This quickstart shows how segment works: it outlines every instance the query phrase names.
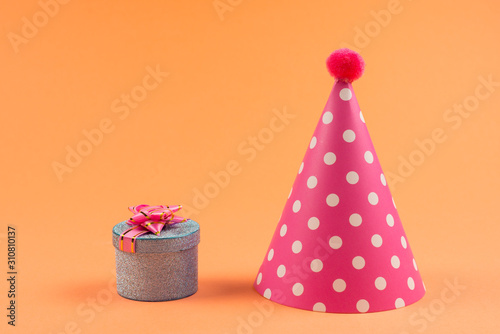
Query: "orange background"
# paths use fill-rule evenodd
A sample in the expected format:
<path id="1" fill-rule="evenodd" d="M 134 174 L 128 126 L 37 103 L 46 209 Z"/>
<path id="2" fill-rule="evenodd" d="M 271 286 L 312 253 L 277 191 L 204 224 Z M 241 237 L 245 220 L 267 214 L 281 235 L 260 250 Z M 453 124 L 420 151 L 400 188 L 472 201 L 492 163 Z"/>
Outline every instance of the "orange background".
<path id="1" fill-rule="evenodd" d="M 52 16 L 45 21 L 37 0 L 21 2 L 3 2 L 0 18 L 2 23 L 0 101 L 3 118 L 0 131 L 2 164 L 1 183 L 1 277 L 7 276 L 6 257 L 7 225 L 17 227 L 17 327 L 6 326 L 7 284 L 5 277 L 0 282 L 1 328 L 21 333 L 165 333 L 291 333 L 318 332 L 355 333 L 492 333 L 499 327 L 498 312 L 500 308 L 498 240 L 499 236 L 500 141 L 499 120 L 500 87 L 494 87 L 488 96 L 473 100 L 481 77 L 500 82 L 498 1 L 305 1 L 219 1 L 229 7 L 219 15 L 212 1 L 72 1 L 52 8 Z M 267 301 L 252 289 L 253 280 L 263 259 L 298 168 L 333 83 L 325 68 L 325 60 L 332 50 L 348 45 L 358 48 L 367 64 L 364 76 L 353 85 L 386 175 L 399 173 L 404 160 L 419 157 L 417 140 L 429 139 L 434 128 L 443 128 L 445 139 L 401 180 L 391 181 L 391 189 L 428 291 L 425 297 L 416 304 L 394 311 L 361 315 L 322 314 L 297 310 Z M 114 251 L 111 244 L 111 226 L 128 217 L 127 205 L 141 204 L 184 204 L 191 207 L 190 217 L 201 223 L 202 237 L 199 252 L 199 291 L 193 297 L 173 302 L 145 303 L 121 299 L 110 285 L 114 280 Z M 74 149 L 86 140 L 83 132 L 98 128 L 103 119 L 111 129 L 73 169 L 57 177 L 52 163 L 65 164 L 67 146 Z M 147 67 L 170 73 L 125 116 L 122 94 L 140 94 Z M 253 155 L 249 138 L 267 132 L 275 110 L 295 115 Z M 211 174 L 225 170 L 228 163 L 236 161 L 239 167 L 226 186 L 213 188 Z M 447 110 L 465 102 L 472 111 L 463 117 Z M 212 186 L 212 197 L 203 203 L 194 202 L 196 190 L 203 193 Z M 39 25 L 36 31 L 26 28 L 24 18 Z M 461 286 L 454 294 L 447 286 L 454 282 Z"/>

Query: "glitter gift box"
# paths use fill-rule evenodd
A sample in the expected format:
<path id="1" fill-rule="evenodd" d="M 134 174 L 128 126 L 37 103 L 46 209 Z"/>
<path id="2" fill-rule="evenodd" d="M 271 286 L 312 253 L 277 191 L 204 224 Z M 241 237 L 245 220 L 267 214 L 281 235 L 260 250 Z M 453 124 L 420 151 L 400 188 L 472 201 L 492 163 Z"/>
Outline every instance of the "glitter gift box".
<path id="1" fill-rule="evenodd" d="M 129 229 L 130 225 L 125 221 L 113 226 L 113 244 L 115 248 L 117 287 L 118 294 L 129 299 L 141 301 L 162 301 L 173 300 L 187 297 L 195 293 L 198 288 L 198 245 L 200 241 L 200 229 L 197 222 L 189 220 L 178 224 L 165 226 L 158 234 L 148 233 L 137 236 L 134 241 L 133 252 L 128 252 L 120 250 L 121 235 Z"/>

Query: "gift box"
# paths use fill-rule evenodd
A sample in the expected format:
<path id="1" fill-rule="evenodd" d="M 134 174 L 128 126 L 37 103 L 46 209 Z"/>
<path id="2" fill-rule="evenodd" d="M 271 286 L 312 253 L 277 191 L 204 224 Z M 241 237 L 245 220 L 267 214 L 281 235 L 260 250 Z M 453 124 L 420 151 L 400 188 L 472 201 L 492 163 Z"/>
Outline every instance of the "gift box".
<path id="1" fill-rule="evenodd" d="M 118 294 L 129 299 L 141 301 L 162 301 L 173 300 L 187 297 L 195 293 L 198 288 L 198 245 L 200 241 L 200 228 L 197 222 L 187 219 L 183 219 L 179 223 L 175 222 L 173 213 L 169 209 L 170 215 L 162 215 L 163 223 L 160 219 L 152 223 L 162 226 L 154 232 L 147 230 L 144 226 L 150 227 L 152 220 L 146 220 L 140 224 L 132 224 L 134 216 L 128 221 L 121 222 L 113 227 L 113 245 L 115 249 L 117 288 Z M 137 210 L 138 214 L 155 219 Z"/>

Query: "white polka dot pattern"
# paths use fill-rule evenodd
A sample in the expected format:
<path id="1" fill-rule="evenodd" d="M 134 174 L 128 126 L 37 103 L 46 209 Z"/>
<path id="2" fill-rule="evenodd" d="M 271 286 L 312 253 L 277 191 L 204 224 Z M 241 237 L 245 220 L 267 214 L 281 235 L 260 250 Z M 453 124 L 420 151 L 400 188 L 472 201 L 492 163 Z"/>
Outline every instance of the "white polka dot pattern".
<path id="1" fill-rule="evenodd" d="M 386 310 L 403 307 L 419 300 L 426 292 L 388 186 L 388 181 L 381 168 L 365 124 L 365 120 L 352 90 L 352 84 L 338 81 L 319 121 L 297 175 L 267 255 L 259 271 L 254 285 L 256 290 L 266 298 L 294 307 L 321 312 L 362 313 Z"/>

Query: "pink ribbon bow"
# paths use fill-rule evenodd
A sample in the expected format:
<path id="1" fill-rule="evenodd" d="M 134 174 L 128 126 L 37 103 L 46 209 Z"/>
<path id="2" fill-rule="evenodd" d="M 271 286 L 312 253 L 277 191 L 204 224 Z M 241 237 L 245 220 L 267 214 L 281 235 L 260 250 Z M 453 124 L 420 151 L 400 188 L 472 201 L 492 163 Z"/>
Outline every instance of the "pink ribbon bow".
<path id="1" fill-rule="evenodd" d="M 151 206 L 143 204 L 140 205 L 129 207 L 129 209 L 134 215 L 126 223 L 132 227 L 123 232 L 120 236 L 120 250 L 128 252 L 135 253 L 135 242 L 137 237 L 150 232 L 159 235 L 162 229 L 167 225 L 171 225 L 187 221 L 188 219 L 173 214 L 178 211 L 183 207 L 181 205 L 169 206 L 159 205 L 161 206 Z"/>

